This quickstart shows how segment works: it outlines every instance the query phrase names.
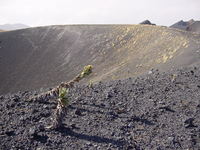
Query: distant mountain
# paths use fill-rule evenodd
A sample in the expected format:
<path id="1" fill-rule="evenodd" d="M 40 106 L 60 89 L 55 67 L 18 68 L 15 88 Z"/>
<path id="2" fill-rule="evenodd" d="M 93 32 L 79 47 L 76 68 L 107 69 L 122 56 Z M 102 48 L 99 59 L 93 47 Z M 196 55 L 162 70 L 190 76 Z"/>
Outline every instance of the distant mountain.
<path id="1" fill-rule="evenodd" d="M 15 30 L 20 29 L 29 28 L 29 26 L 22 24 L 3 24 L 5 25 L 0 25 L 0 30 L 7 30 L 5 31 L 11 30 Z"/>
<path id="2" fill-rule="evenodd" d="M 144 21 L 139 24 L 142 24 L 153 25 L 157 25 L 153 23 L 152 23 L 148 20 L 144 20 Z"/>
<path id="3" fill-rule="evenodd" d="M 195 21 L 195 22 L 188 26 L 187 30 L 189 31 L 196 32 L 200 33 L 200 21 Z"/>
<path id="4" fill-rule="evenodd" d="M 184 20 L 179 21 L 176 23 L 170 26 L 171 28 L 175 28 L 187 31 L 197 32 L 200 33 L 200 21 L 196 21 L 192 19 L 188 21 L 182 21 Z"/>

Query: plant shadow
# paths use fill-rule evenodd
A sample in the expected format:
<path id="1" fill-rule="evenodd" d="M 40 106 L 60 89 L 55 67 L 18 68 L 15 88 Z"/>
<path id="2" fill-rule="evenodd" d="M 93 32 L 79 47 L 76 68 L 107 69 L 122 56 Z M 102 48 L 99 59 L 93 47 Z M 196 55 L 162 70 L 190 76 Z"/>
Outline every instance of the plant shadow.
<path id="1" fill-rule="evenodd" d="M 95 135 L 88 135 L 83 133 L 79 133 L 75 132 L 71 129 L 66 127 L 63 127 L 57 130 L 64 136 L 71 136 L 79 139 L 86 140 L 92 142 L 101 143 L 110 144 L 114 145 L 118 147 L 124 147 L 125 144 L 126 146 L 126 141 L 120 140 L 116 140 L 108 138 L 102 137 Z"/>

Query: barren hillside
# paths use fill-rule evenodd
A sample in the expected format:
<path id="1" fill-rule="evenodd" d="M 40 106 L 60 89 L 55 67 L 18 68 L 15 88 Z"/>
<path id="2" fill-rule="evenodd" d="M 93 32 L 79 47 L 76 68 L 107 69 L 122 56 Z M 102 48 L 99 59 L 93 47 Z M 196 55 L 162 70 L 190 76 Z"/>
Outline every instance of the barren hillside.
<path id="1" fill-rule="evenodd" d="M 51 87 L 56 85 L 62 81 L 70 80 L 81 70 L 84 65 L 90 64 L 94 66 L 94 73 L 87 79 L 83 83 L 91 80 L 92 82 L 113 80 L 118 79 L 122 79 L 143 74 L 153 68 L 158 68 L 162 71 L 166 71 L 172 68 L 184 66 L 188 66 L 199 63 L 200 47 L 200 35 L 189 33 L 184 31 L 180 31 L 165 27 L 144 25 L 68 25 L 64 26 L 53 26 L 33 28 L 0 33 L 0 94 L 22 90 L 26 90 L 35 89 L 43 87 Z"/>

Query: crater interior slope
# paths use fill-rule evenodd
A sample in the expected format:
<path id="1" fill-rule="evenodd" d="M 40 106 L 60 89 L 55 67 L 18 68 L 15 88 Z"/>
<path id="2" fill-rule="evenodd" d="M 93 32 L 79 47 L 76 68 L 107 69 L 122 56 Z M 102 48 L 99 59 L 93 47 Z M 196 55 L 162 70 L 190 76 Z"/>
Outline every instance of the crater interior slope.
<path id="1" fill-rule="evenodd" d="M 88 78 L 81 82 L 85 83 L 89 81 L 95 82 L 102 81 L 107 81 L 126 78 L 141 75 L 153 68 L 158 68 L 161 70 L 166 71 L 175 68 L 193 65 L 199 63 L 200 49 L 200 35 L 165 27 L 146 25 L 65 25 L 61 26 L 52 26 L 31 28 L 0 33 L 0 94 L 5 94 L 9 92 L 14 92 L 34 89 L 51 87 L 56 85 L 63 81 L 66 81 L 71 79 L 80 72 L 83 66 L 90 64 L 94 66 L 94 73 Z"/>

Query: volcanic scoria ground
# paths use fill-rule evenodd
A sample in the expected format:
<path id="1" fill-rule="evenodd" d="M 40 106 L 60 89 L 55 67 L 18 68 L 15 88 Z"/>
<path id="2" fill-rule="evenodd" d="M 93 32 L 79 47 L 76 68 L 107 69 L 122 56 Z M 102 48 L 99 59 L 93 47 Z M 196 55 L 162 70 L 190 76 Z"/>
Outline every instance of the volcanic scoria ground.
<path id="1" fill-rule="evenodd" d="M 30 101 L 29 97 L 39 94 L 42 91 L 20 92 L 13 94 L 4 95 L 0 97 L 0 149 L 4 150 L 27 149 L 45 150 L 50 149 L 67 149 L 71 150 L 84 149 L 100 149 L 104 150 L 111 149 L 162 150 L 174 149 L 179 150 L 200 150 L 200 69 L 197 67 L 189 67 L 166 73 L 162 73 L 157 70 L 151 70 L 148 74 L 139 77 L 94 84 L 93 86 L 83 85 L 77 85 L 70 90 L 69 98 L 71 102 L 64 123 L 65 127 L 58 130 L 46 130 L 45 127 L 51 124 L 56 105 L 56 100 L 42 101 Z"/>

